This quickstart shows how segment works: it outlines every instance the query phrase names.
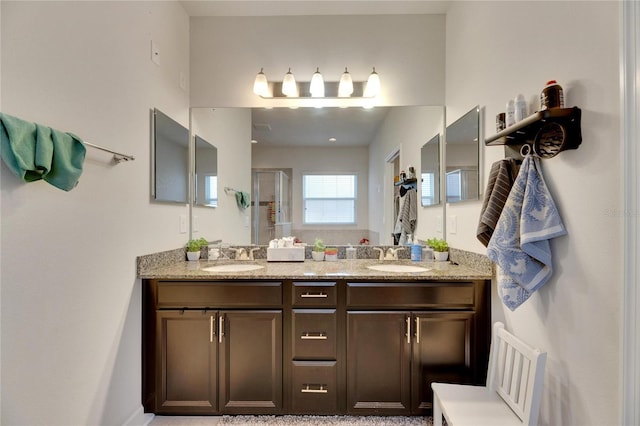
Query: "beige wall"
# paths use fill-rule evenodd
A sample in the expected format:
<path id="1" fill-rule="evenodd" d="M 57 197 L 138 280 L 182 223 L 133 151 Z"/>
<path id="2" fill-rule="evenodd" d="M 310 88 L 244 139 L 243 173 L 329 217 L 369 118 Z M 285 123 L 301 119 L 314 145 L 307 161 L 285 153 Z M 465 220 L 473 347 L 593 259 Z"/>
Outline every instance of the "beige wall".
<path id="1" fill-rule="evenodd" d="M 188 214 L 186 206 L 150 203 L 150 110 L 156 107 L 188 127 L 188 92 L 179 87 L 179 72 L 189 77 L 189 19 L 179 4 L 171 2 L 1 2 L 2 59 L 2 112 L 75 133 L 87 141 L 135 156 L 135 161 L 112 166 L 110 155 L 89 148 L 79 186 L 67 193 L 41 181 L 24 185 L 1 164 L 2 270 L 2 424 L 43 425 L 91 425 L 142 424 L 140 346 L 141 287 L 135 271 L 135 256 L 184 246 L 188 235 L 179 233 L 179 216 Z M 150 46 L 152 38 L 161 47 L 160 67 L 151 62 Z"/>
<path id="2" fill-rule="evenodd" d="M 493 320 L 506 320 L 507 327 L 549 353 L 540 421 L 540 425 L 617 425 L 620 400 L 619 369 L 620 349 L 622 270 L 621 231 L 622 227 L 620 106 L 619 101 L 619 2 L 453 2 L 447 16 L 447 120 L 451 122 L 478 103 L 484 106 L 486 135 L 494 133 L 496 113 L 504 112 L 507 100 L 522 92 L 535 110 L 537 97 L 548 79 L 556 79 L 564 87 L 567 106 L 579 106 L 582 110 L 582 144 L 578 150 L 562 152 L 555 158 L 542 161 L 544 176 L 568 230 L 568 235 L 552 241 L 555 271 L 552 279 L 514 313 L 505 308 L 494 293 Z M 457 214 L 457 234 L 446 236 L 453 247 L 484 253 L 484 247 L 474 238 L 481 202 L 448 205 L 447 215 Z M 485 147 L 485 171 L 504 154 L 502 147 Z"/>

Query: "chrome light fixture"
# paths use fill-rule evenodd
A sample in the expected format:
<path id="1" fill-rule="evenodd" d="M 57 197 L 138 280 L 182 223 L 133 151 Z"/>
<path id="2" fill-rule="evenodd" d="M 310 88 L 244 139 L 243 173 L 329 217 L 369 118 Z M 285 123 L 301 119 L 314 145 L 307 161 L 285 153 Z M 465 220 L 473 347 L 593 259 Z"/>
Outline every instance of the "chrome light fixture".
<path id="1" fill-rule="evenodd" d="M 254 82 L 253 91 L 256 95 L 264 97 L 269 97 L 269 92 L 268 81 L 263 71 L 263 68 L 261 68 L 260 72 L 257 74 Z"/>
<path id="2" fill-rule="evenodd" d="M 338 89 L 338 97 L 350 97 L 353 92 L 353 82 L 351 76 L 346 67 L 345 66 L 345 70 L 340 79 Z"/>
<path id="3" fill-rule="evenodd" d="M 364 97 L 375 97 L 379 95 L 380 91 L 380 81 L 378 73 L 375 71 L 375 67 L 373 67 L 373 70 L 368 79 L 364 93 Z"/>
<path id="4" fill-rule="evenodd" d="M 290 97 L 295 97 L 298 93 L 295 78 L 291 72 L 291 68 L 289 68 L 283 79 L 282 84 L 282 92 L 285 96 Z"/>
<path id="5" fill-rule="evenodd" d="M 362 81 L 353 81 L 351 75 L 346 67 L 339 80 L 326 82 L 317 67 L 310 81 L 297 82 L 290 67 L 281 82 L 269 82 L 262 68 L 255 78 L 253 92 L 260 97 L 269 99 L 280 98 L 308 99 L 313 98 L 320 99 L 335 98 L 369 99 L 368 105 L 373 105 L 373 99 L 379 95 L 381 86 L 379 76 L 374 67 L 366 82 Z"/>
<path id="6" fill-rule="evenodd" d="M 312 97 L 324 97 L 325 93 L 324 80 L 322 75 L 319 71 L 319 66 L 316 71 L 313 75 L 310 84 L 310 93 Z"/>

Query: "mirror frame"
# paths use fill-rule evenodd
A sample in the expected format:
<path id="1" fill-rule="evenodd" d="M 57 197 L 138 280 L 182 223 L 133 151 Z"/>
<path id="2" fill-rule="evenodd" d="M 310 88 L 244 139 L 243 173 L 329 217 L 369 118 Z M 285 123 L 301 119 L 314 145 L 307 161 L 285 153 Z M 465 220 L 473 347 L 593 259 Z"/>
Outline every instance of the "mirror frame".
<path id="1" fill-rule="evenodd" d="M 192 206 L 215 208 L 218 206 L 219 190 L 219 185 L 217 177 L 218 173 L 217 147 L 207 140 L 196 134 L 195 134 L 193 138 L 194 155 L 193 158 L 193 177 L 192 181 L 193 187 L 193 193 Z M 206 203 L 206 198 L 204 202 L 199 202 L 198 191 L 199 193 L 199 186 L 198 182 L 199 178 L 198 146 L 199 141 L 200 143 L 207 144 L 206 148 L 210 147 L 215 150 L 215 160 L 216 192 L 217 197 L 215 203 Z M 205 184 L 205 180 L 203 178 L 203 184 Z M 205 193 L 206 189 L 204 189 Z"/>

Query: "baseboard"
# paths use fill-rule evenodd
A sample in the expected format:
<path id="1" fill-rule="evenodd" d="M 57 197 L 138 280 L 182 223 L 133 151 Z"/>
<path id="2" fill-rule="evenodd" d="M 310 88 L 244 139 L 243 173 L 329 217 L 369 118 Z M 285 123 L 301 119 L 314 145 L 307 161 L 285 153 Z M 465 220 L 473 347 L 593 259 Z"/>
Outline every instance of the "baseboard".
<path id="1" fill-rule="evenodd" d="M 154 415 L 150 413 L 145 413 L 143 407 L 141 406 L 132 413 L 132 414 L 125 422 L 122 426 L 146 426 L 150 424 L 154 417 Z"/>

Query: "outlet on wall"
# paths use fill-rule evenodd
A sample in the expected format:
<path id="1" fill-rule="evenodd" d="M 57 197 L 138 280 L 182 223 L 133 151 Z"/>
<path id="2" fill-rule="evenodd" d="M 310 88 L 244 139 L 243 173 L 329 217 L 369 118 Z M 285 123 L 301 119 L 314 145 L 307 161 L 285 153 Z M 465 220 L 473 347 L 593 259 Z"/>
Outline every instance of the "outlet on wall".
<path id="1" fill-rule="evenodd" d="M 152 40 L 151 43 L 151 59 L 155 64 L 159 66 L 160 64 L 160 50 L 158 45 L 157 42 L 156 42 Z"/>
<path id="2" fill-rule="evenodd" d="M 186 214 L 181 214 L 179 217 L 179 232 L 183 234 L 185 234 L 187 231 L 187 219 Z"/>

